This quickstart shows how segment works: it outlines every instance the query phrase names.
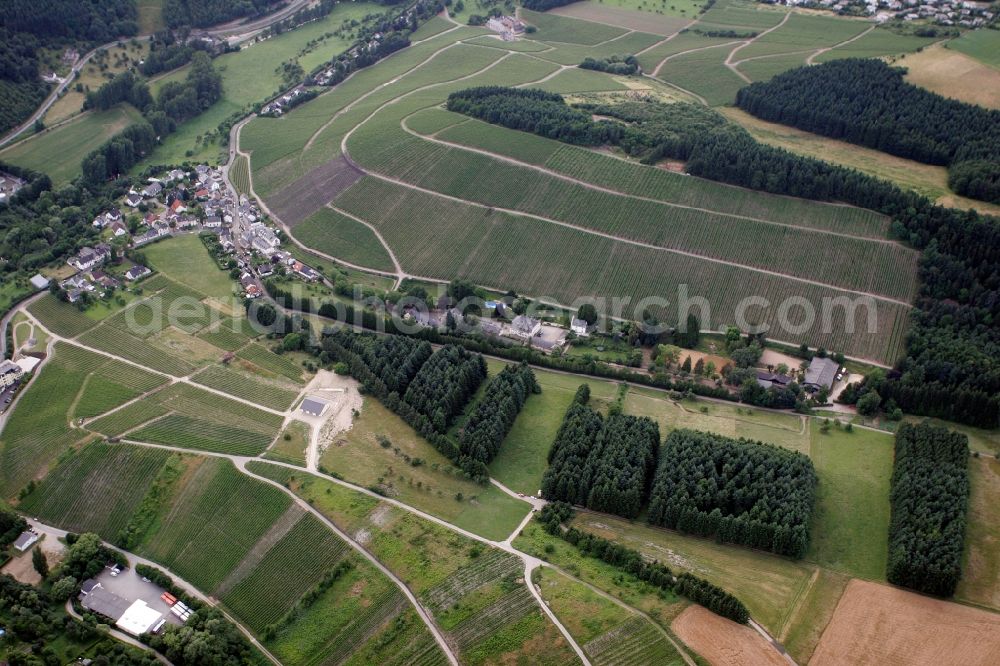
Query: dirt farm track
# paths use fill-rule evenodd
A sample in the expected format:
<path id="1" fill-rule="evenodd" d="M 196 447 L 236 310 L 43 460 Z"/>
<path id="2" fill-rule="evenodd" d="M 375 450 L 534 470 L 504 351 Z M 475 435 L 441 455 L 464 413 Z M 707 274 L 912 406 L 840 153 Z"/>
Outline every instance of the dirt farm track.
<path id="1" fill-rule="evenodd" d="M 852 579 L 839 602 L 833 617 L 825 631 L 810 662 L 811 666 L 844 666 L 860 664 L 876 664 L 883 666 L 961 664 L 965 666 L 1000 664 L 1000 616 L 966 606 L 934 599 L 884 585 Z"/>

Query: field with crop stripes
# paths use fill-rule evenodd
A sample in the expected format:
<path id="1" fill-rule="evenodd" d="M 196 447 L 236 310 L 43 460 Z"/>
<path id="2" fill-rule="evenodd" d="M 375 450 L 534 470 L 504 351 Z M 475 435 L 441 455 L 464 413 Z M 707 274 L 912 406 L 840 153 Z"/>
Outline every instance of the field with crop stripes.
<path id="1" fill-rule="evenodd" d="M 160 562 L 206 592 L 212 592 L 238 564 L 260 538 L 288 508 L 291 500 L 281 491 L 263 482 L 253 480 L 240 473 L 227 459 L 211 458 L 205 460 L 177 489 L 172 503 L 159 518 L 158 526 L 138 549 L 140 553 Z"/>
<path id="2" fill-rule="evenodd" d="M 701 321 L 703 328 L 713 328 L 735 321 L 735 311 L 744 295 L 755 293 L 770 303 L 752 314 L 753 322 L 768 326 L 774 340 L 806 341 L 866 358 L 894 360 L 901 350 L 909 308 L 891 302 L 874 301 L 871 310 L 876 320 L 873 332 L 867 330 L 868 307 L 855 310 L 850 334 L 845 325 L 845 308 L 829 306 L 831 329 L 822 331 L 820 313 L 824 307 L 823 298 L 849 295 L 829 288 L 789 280 L 779 276 L 627 244 L 530 219 L 469 206 L 366 177 L 338 199 L 338 205 L 358 215 L 366 215 L 394 249 L 407 272 L 441 279 L 466 278 L 494 288 L 510 289 L 567 304 L 582 295 L 627 296 L 634 302 L 647 297 L 665 298 L 676 304 L 679 285 L 687 285 L 687 296 L 707 298 L 711 310 Z M 798 332 L 778 330 L 778 305 L 791 295 L 809 300 L 817 316 L 812 326 Z M 422 226 L 412 225 L 411 210 L 421 210 L 438 224 L 438 233 L 429 238 Z M 788 311 L 789 324 L 802 325 L 804 314 Z M 666 322 L 677 318 L 673 306 L 662 313 Z M 578 266 L 590 266 L 589 271 L 581 271 Z"/>
<path id="3" fill-rule="evenodd" d="M 109 445 L 101 443 L 92 443 L 61 461 L 57 467 L 49 473 L 41 484 L 18 505 L 21 510 L 40 517 L 46 522 L 72 532 L 95 532 L 112 542 L 125 526 L 145 495 L 168 456 L 168 452 L 125 445 Z"/>
<path id="4" fill-rule="evenodd" d="M 278 356 L 259 344 L 250 344 L 239 351 L 237 356 L 263 369 L 286 377 L 297 383 L 304 383 L 302 379 L 302 368 L 285 356 Z"/>
<path id="5" fill-rule="evenodd" d="M 693 32 L 689 32 L 678 35 L 638 56 L 639 63 L 644 73 L 651 75 L 657 66 L 666 58 L 685 51 L 731 43 L 735 46 L 736 39 L 724 37 L 706 37 Z"/>
<path id="6" fill-rule="evenodd" d="M 129 438 L 138 441 L 177 446 L 183 448 L 235 455 L 255 456 L 261 453 L 271 442 L 272 437 L 238 427 L 190 417 L 179 414 L 169 414 L 129 434 Z"/>
<path id="7" fill-rule="evenodd" d="M 780 225 L 613 194 L 596 190 L 481 154 L 441 146 L 403 135 L 394 116 L 402 112 L 394 109 L 359 129 L 348 142 L 352 157 L 372 170 L 454 197 L 494 207 L 520 211 L 576 225 L 621 238 L 826 283 L 844 289 L 877 294 L 909 301 L 916 291 L 915 276 L 918 253 L 895 243 L 870 241 L 841 236 L 833 238 L 804 231 L 792 225 Z M 841 251 L 832 255 L 825 244 L 835 242 Z M 488 180 L 477 176 L 484 172 L 492 174 Z M 754 245 L 753 251 L 746 252 L 750 240 Z"/>
<path id="8" fill-rule="evenodd" d="M 106 366 L 112 374 L 118 367 L 111 359 L 60 341 L 55 346 L 53 355 L 38 372 L 37 377 L 19 400 L 16 411 L 12 412 L 0 438 L 0 486 L 3 496 L 9 496 L 52 464 L 65 449 L 88 436 L 85 431 L 72 429 L 69 425 L 75 401 L 80 400 L 84 410 L 100 407 L 113 407 L 136 395 L 142 387 L 150 386 L 157 378 L 140 371 L 120 373 L 121 383 L 110 389 L 106 384 L 106 377 L 100 374 Z M 94 397 L 85 400 L 81 393 L 90 378 L 98 378 Z"/>
<path id="9" fill-rule="evenodd" d="M 185 384 L 178 383 L 151 394 L 143 399 L 90 423 L 88 428 L 109 436 L 116 436 L 159 417 L 170 414 L 164 420 L 149 423 L 147 427 L 129 434 L 130 438 L 180 446 L 230 453 L 260 451 L 268 445 L 281 427 L 282 417 L 261 410 L 241 402 Z"/>
<path id="10" fill-rule="evenodd" d="M 248 400 L 264 406 L 279 410 L 286 410 L 291 406 L 298 394 L 298 387 L 288 382 L 270 381 L 218 365 L 212 365 L 191 378 L 197 383 L 226 392 L 231 395 Z"/>
<path id="11" fill-rule="evenodd" d="M 295 622 L 285 628 L 272 640 L 266 642 L 266 647 L 284 663 L 291 666 L 308 665 L 332 666 L 343 662 L 358 648 L 363 645 L 389 621 L 397 616 L 408 605 L 405 598 L 395 585 L 366 562 L 356 557 L 351 557 L 352 569 L 338 580 L 312 605 L 300 613 Z"/>
<path id="12" fill-rule="evenodd" d="M 783 53 L 808 52 L 837 44 L 855 37 L 871 27 L 869 21 L 843 19 L 822 15 L 792 13 L 781 27 L 761 37 L 746 47 L 739 50 L 732 60 L 737 61 L 760 56 Z"/>
<path id="13" fill-rule="evenodd" d="M 236 155 L 229 170 L 230 179 L 239 194 L 250 196 L 250 179 L 248 159 L 242 155 Z"/>
<path id="14" fill-rule="evenodd" d="M 368 227 L 325 206 L 312 215 L 294 226 L 292 233 L 296 239 L 313 249 L 353 264 L 382 271 L 393 271 L 394 267 L 388 252 L 376 236 Z"/>
<path id="15" fill-rule="evenodd" d="M 685 663 L 676 650 L 661 633 L 646 620 L 640 617 L 634 617 L 619 627 L 585 644 L 583 648 L 596 666 L 639 666 L 645 664 L 656 664 L 666 666 L 680 666 Z"/>
<path id="16" fill-rule="evenodd" d="M 719 106 L 732 103 L 735 99 L 736 92 L 747 83 L 725 65 L 725 60 L 731 50 L 731 46 L 720 46 L 699 51 L 678 55 L 666 61 L 659 70 L 658 78 L 700 96 L 711 106 Z"/>
<path id="17" fill-rule="evenodd" d="M 114 326 L 103 324 L 83 334 L 79 339 L 82 344 L 116 355 L 148 368 L 176 376 L 183 376 L 195 371 L 195 366 L 176 356 Z"/>
<path id="18" fill-rule="evenodd" d="M 445 666 L 447 659 L 423 622 L 412 609 L 407 608 L 394 619 L 384 624 L 380 631 L 372 635 L 364 645 L 360 645 L 345 663 L 346 666 L 368 666 L 372 664 L 383 666 Z"/>
<path id="19" fill-rule="evenodd" d="M 28 311 L 46 328 L 58 335 L 66 337 L 74 337 L 96 325 L 95 321 L 89 318 L 73 305 L 60 301 L 54 296 L 47 294 L 28 307 Z"/>
<path id="20" fill-rule="evenodd" d="M 309 513 L 303 515 L 287 534 L 271 548 L 250 574 L 223 595 L 223 602 L 254 631 L 259 632 L 269 625 L 275 623 L 291 610 L 300 597 L 320 581 L 325 573 L 335 565 L 348 549 L 347 544 Z"/>

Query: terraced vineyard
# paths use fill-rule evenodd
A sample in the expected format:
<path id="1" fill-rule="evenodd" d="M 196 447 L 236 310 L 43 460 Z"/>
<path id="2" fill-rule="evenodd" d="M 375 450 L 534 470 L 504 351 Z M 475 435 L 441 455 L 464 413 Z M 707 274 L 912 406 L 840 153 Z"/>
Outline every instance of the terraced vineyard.
<path id="1" fill-rule="evenodd" d="M 5 496 L 13 495 L 30 480 L 55 462 L 60 453 L 70 445 L 88 437 L 85 431 L 72 429 L 69 424 L 74 404 L 91 377 L 99 377 L 93 397 L 82 401 L 85 410 L 95 406 L 112 407 L 137 394 L 139 389 L 155 381 L 154 376 L 139 370 L 117 374 L 118 366 L 108 358 L 67 343 L 59 342 L 54 345 L 54 355 L 47 361 L 39 375 L 18 402 L 18 407 L 11 415 L 0 440 L 0 478 Z M 116 385 L 109 389 L 105 379 L 96 375 L 106 366 L 128 386 Z"/>
<path id="2" fill-rule="evenodd" d="M 285 356 L 278 356 L 259 344 L 250 344 L 242 349 L 237 353 L 238 357 L 246 360 L 263 369 L 288 378 L 297 383 L 304 383 L 302 377 L 302 368 Z"/>
<path id="3" fill-rule="evenodd" d="M 255 631 L 259 632 L 279 620 L 290 611 L 300 597 L 320 582 L 324 576 L 343 556 L 348 546 L 311 514 L 305 514 L 280 541 L 271 548 L 251 573 L 223 595 L 223 602 Z"/>
<path id="4" fill-rule="evenodd" d="M 584 648 L 596 666 L 614 665 L 631 666 L 639 666 L 645 664 L 656 664 L 681 666 L 685 662 L 662 634 L 643 618 L 637 616 L 627 621 L 621 626 L 587 643 Z"/>
<path id="5" fill-rule="evenodd" d="M 289 507 L 291 500 L 281 491 L 271 486 L 244 476 L 227 459 L 207 459 L 177 488 L 175 498 L 167 511 L 159 519 L 158 527 L 139 548 L 139 552 L 160 562 L 203 590 L 212 592 L 239 563 L 261 537 Z"/>
<path id="6" fill-rule="evenodd" d="M 262 451 L 277 434 L 282 422 L 282 417 L 240 402 L 184 384 L 177 383 L 88 424 L 89 428 L 108 436 L 117 436 L 161 416 L 167 415 L 163 421 L 156 421 L 136 432 L 128 433 L 130 438 L 191 448 L 205 447 L 216 452 L 241 452 L 246 455 Z"/>
<path id="7" fill-rule="evenodd" d="M 192 380 L 203 385 L 223 391 L 231 395 L 248 400 L 270 408 L 283 411 L 290 407 L 298 395 L 298 387 L 286 382 L 273 382 L 218 365 L 213 365 L 195 375 Z"/>
<path id="8" fill-rule="evenodd" d="M 742 296 L 760 296 L 774 305 L 748 323 L 770 326 L 775 339 L 824 347 L 887 363 L 897 359 L 905 336 L 910 302 L 915 294 L 917 253 L 887 240 L 888 220 L 870 211 L 754 192 L 669 172 L 461 117 L 438 108 L 449 92 L 475 85 L 528 85 L 565 92 L 623 88 L 620 77 L 570 67 L 560 72 L 556 64 L 570 65 L 583 57 L 655 47 L 645 54 L 665 63 L 716 94 L 745 85 L 723 62 L 733 47 L 751 39 L 711 38 L 692 31 L 664 41 L 640 32 L 631 33 L 548 14 L 529 14 L 541 22 L 538 32 L 512 50 L 479 36 L 457 45 L 465 28 L 432 38 L 406 51 L 360 73 L 279 121 L 253 120 L 241 136 L 241 149 L 249 150 L 256 183 L 267 197 L 290 186 L 298 177 L 346 147 L 353 162 L 386 179 L 363 178 L 343 193 L 331 192 L 335 207 L 376 227 L 408 273 L 445 280 L 462 277 L 499 290 L 511 289 L 565 304 L 582 295 L 662 297 L 675 303 L 679 285 L 712 303 L 710 329 L 733 323 Z M 386 268 L 385 258 L 367 230 L 323 209 L 307 220 L 284 220 L 300 229 L 300 240 L 347 261 Z M 865 23 L 843 19 L 796 18 L 787 38 L 786 25 L 737 53 L 735 58 L 780 55 L 797 48 L 801 33 L 822 33 L 828 45 L 859 35 Z M 759 32 L 778 25 L 785 13 L 722 0 L 699 19 L 696 29 Z M 776 305 L 791 296 L 804 298 L 832 326 L 801 326 L 807 315 L 786 317 L 789 325 L 775 333 Z M 432 133 L 442 140 L 526 162 L 551 173 L 423 139 Z M 844 299 L 875 299 L 853 313 L 853 327 L 846 326 L 847 313 L 832 303 Z M 687 61 L 711 61 L 719 80 Z"/>
<path id="9" fill-rule="evenodd" d="M 28 311 L 47 329 L 58 335 L 66 337 L 74 337 L 80 334 L 96 325 L 96 321 L 89 318 L 74 306 L 59 300 L 55 297 L 47 294 L 28 307 Z"/>
<path id="10" fill-rule="evenodd" d="M 80 343 L 127 359 L 139 365 L 176 376 L 188 375 L 195 370 L 195 366 L 177 356 L 155 346 L 116 327 L 105 323 L 98 327 L 90 330 L 79 337 Z"/>
<path id="11" fill-rule="evenodd" d="M 229 171 L 229 176 L 231 181 L 239 194 L 249 196 L 250 194 L 250 181 L 249 162 L 247 158 L 241 155 L 237 155 L 234 159 Z"/>
<path id="12" fill-rule="evenodd" d="M 93 443 L 65 458 L 19 506 L 21 510 L 40 517 L 45 521 L 72 532 L 96 532 L 107 540 L 114 540 L 127 523 L 150 487 L 169 454 L 164 451 L 119 445 Z"/>
<path id="13" fill-rule="evenodd" d="M 128 437 L 138 441 L 178 446 L 183 448 L 235 455 L 259 455 L 270 443 L 272 439 L 268 435 L 225 424 L 190 417 L 180 414 L 169 414 L 129 434 Z"/>

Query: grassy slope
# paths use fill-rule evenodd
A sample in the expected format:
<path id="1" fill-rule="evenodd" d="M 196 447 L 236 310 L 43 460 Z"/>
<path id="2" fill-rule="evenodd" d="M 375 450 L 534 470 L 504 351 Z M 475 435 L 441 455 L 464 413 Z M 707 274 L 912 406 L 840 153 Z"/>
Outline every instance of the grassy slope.
<path id="1" fill-rule="evenodd" d="M 362 486 L 380 486 L 389 495 L 487 538 L 502 540 L 510 534 L 527 512 L 528 506 L 491 486 L 481 486 L 464 479 L 459 471 L 408 425 L 374 399 L 366 398 L 359 417 L 355 420 L 351 430 L 341 436 L 324 453 L 321 460 L 323 467 Z M 415 467 L 405 461 L 403 454 L 426 461 Z M 389 449 L 380 446 L 377 436 L 387 437 L 393 444 Z M 463 499 L 456 499 L 459 492 Z"/>
<path id="2" fill-rule="evenodd" d="M 378 10 L 378 5 L 367 3 L 341 3 L 329 16 L 298 29 L 247 47 L 238 52 L 222 55 L 213 62 L 223 77 L 223 97 L 208 110 L 184 124 L 142 163 L 136 167 L 136 172 L 148 165 L 197 160 L 218 161 L 220 147 L 218 143 L 197 142 L 197 137 L 216 130 L 217 126 L 232 114 L 256 102 L 262 102 L 281 89 L 280 64 L 291 59 L 300 59 L 300 52 L 308 42 L 336 29 L 344 19 L 359 19 L 366 14 Z M 332 38 L 323 42 L 319 50 L 302 57 L 303 67 L 308 70 L 324 59 L 332 58 L 350 45 L 349 40 Z M 156 81 L 153 87 L 154 94 L 167 81 L 183 80 L 187 73 L 186 67 Z M 189 158 L 185 153 L 189 150 L 194 152 Z"/>
<path id="3" fill-rule="evenodd" d="M 957 39 L 947 42 L 947 48 L 957 50 L 994 67 L 1000 68 L 1000 32 L 994 30 L 982 29 L 967 32 Z"/>
<path id="4" fill-rule="evenodd" d="M 123 130 L 131 124 L 141 121 L 141 114 L 131 106 L 124 104 L 104 112 L 87 114 L 14 145 L 0 152 L 0 159 L 28 168 L 48 173 L 56 187 L 68 183 L 80 174 L 80 163 L 86 156 L 114 134 Z"/>
<path id="5" fill-rule="evenodd" d="M 966 550 L 963 565 L 963 578 L 956 593 L 957 599 L 1000 610 L 1000 518 L 996 509 L 997 499 L 1000 495 L 1000 461 L 983 457 L 970 459 L 970 481 L 969 522 L 966 535 Z"/>
<path id="6" fill-rule="evenodd" d="M 185 235 L 176 237 L 166 242 L 155 243 L 142 250 L 151 266 L 165 275 L 207 296 L 229 301 L 233 298 L 233 285 L 228 275 L 216 267 L 204 245 L 198 237 L 193 235 Z"/>

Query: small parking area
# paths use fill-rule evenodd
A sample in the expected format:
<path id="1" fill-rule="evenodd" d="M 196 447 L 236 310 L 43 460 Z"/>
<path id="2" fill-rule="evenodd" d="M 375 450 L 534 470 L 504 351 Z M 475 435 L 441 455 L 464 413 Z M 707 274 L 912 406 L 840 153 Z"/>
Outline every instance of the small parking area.
<path id="1" fill-rule="evenodd" d="M 561 345 L 564 341 L 568 333 L 567 329 L 547 324 L 543 324 L 538 334 L 532 338 L 531 345 L 545 351 L 550 351 L 555 347 Z"/>
<path id="2" fill-rule="evenodd" d="M 144 581 L 134 568 L 123 569 L 117 576 L 112 576 L 110 570 L 105 569 L 95 578 L 104 589 L 131 602 L 141 599 L 150 607 L 163 614 L 169 624 L 182 625 L 180 620 L 170 612 L 170 606 L 159 597 L 165 591 L 153 583 Z"/>

